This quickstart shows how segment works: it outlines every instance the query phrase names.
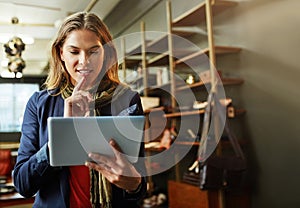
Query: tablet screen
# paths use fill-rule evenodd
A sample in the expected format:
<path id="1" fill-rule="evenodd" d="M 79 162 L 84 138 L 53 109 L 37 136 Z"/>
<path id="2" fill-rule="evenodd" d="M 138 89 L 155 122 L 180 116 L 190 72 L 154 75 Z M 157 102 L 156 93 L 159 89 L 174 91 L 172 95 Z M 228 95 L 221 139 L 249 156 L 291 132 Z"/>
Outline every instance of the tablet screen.
<path id="1" fill-rule="evenodd" d="M 131 163 L 137 162 L 139 154 L 140 146 L 143 141 L 144 123 L 144 116 L 101 116 L 97 117 L 71 117 L 67 118 L 59 117 L 48 117 L 48 127 L 50 166 L 60 166 L 83 165 L 88 159 L 88 153 L 93 152 L 111 156 L 114 155 L 111 147 L 108 143 L 110 139 L 114 139 L 119 145 L 123 153 Z"/>

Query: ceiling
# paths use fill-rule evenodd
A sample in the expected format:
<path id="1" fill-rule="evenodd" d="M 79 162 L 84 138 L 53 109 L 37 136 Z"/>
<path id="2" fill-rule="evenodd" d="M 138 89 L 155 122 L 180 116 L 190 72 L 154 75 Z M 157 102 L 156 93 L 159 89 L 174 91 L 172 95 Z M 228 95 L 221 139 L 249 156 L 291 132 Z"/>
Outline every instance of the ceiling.
<path id="1" fill-rule="evenodd" d="M 87 9 L 97 13 L 100 17 L 104 19 L 113 8 L 120 0 L 81 0 L 79 1 L 69 0 L 0 0 L 0 34 L 5 32 L 9 33 L 13 32 L 18 33 L 24 33 L 32 36 L 39 39 L 48 39 L 52 38 L 54 33 L 55 33 L 57 24 L 68 15 L 78 11 L 82 11 Z M 11 24 L 13 16 L 19 18 L 19 24 Z"/>
<path id="2" fill-rule="evenodd" d="M 38 74 L 47 62 L 47 52 L 45 48 L 48 47 L 50 41 L 53 37 L 57 30 L 57 25 L 67 16 L 72 13 L 79 11 L 90 11 L 96 13 L 103 19 L 106 17 L 119 2 L 121 0 L 81 0 L 79 1 L 71 0 L 0 0 L 0 39 L 8 35 L 16 35 L 21 34 L 24 36 L 29 36 L 34 38 L 35 40 L 34 44 L 30 45 L 26 45 L 24 53 L 22 53 L 22 57 L 26 62 L 26 67 L 24 70 L 24 74 L 28 73 L 31 74 Z M 3 42 L 2 40 L 0 56 L 0 62 L 4 61 L 6 56 L 3 50 Z M 18 24 L 13 24 L 12 20 L 15 16 L 18 20 Z M 1 70 L 6 70 L 3 65 Z"/>

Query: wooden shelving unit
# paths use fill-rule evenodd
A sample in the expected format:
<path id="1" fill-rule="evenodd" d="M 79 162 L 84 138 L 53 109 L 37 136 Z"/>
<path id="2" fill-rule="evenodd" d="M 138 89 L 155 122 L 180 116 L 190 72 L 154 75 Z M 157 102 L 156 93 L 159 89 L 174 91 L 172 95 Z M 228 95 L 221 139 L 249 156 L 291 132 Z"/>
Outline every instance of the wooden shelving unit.
<path id="1" fill-rule="evenodd" d="M 169 0 L 167 3 L 166 8 L 168 27 L 168 33 L 163 35 L 156 39 L 152 40 L 147 40 L 146 37 L 141 37 L 141 42 L 142 43 L 125 53 L 129 56 L 125 60 L 129 65 L 134 64 L 139 64 L 143 61 L 143 78 L 138 78 L 144 80 L 145 87 L 147 88 L 147 92 L 144 91 L 143 95 L 146 96 L 158 95 L 163 89 L 173 95 L 189 89 L 195 90 L 211 83 L 201 81 L 190 84 L 182 85 L 178 86 L 174 77 L 170 76 L 170 82 L 163 85 L 148 85 L 149 74 L 145 71 L 148 67 L 159 66 L 169 66 L 170 74 L 171 75 L 180 70 L 181 66 L 192 63 L 196 63 L 202 60 L 207 61 L 209 58 L 214 65 L 215 63 L 215 56 L 233 53 L 238 53 L 242 50 L 240 47 L 220 45 L 214 45 L 212 30 L 212 23 L 210 23 L 212 16 L 215 16 L 232 7 L 237 5 L 237 2 L 232 1 L 218 0 L 211 1 L 210 7 L 211 9 L 211 17 L 209 20 L 207 12 L 209 11 L 207 5 L 208 0 L 204 0 L 195 7 L 173 19 L 171 12 L 171 4 Z M 177 48 L 172 38 L 172 34 L 179 35 L 185 37 L 195 33 L 180 29 L 186 28 L 207 22 L 208 47 L 197 51 L 189 49 Z M 245 81 L 240 78 L 221 77 L 221 82 L 224 86 L 231 85 L 239 85 Z M 175 111 L 170 114 L 166 114 L 165 118 L 171 118 L 179 116 L 204 114 L 204 110 L 199 111 L 177 112 Z M 172 100 L 170 109 L 176 109 L 176 102 Z M 141 27 L 141 32 L 144 33 L 145 29 Z M 203 59 L 202 56 L 209 57 Z M 135 80 L 137 81 L 141 82 L 141 80 Z"/>
<path id="2" fill-rule="evenodd" d="M 221 55 L 241 52 L 241 47 L 222 45 L 215 45 L 213 31 L 213 17 L 237 5 L 238 2 L 226 0 L 203 0 L 196 6 L 173 19 L 171 5 L 171 1 L 168 0 L 166 5 L 167 27 L 167 33 L 154 40 L 147 40 L 143 35 L 141 44 L 131 50 L 127 54 L 141 55 L 135 58 L 127 59 L 124 61 L 132 61 L 133 64 L 143 61 L 143 75 L 144 83 L 146 83 L 148 76 L 145 70 L 149 67 L 160 66 L 169 67 L 170 77 L 170 82 L 160 86 L 146 85 L 147 89 L 144 93 L 144 96 L 159 96 L 164 91 L 171 94 L 168 108 L 163 109 L 168 112 L 163 116 L 168 120 L 171 127 L 175 126 L 179 117 L 191 118 L 195 116 L 203 116 L 205 109 L 184 111 L 179 112 L 175 98 L 178 94 L 183 93 L 190 89 L 194 91 L 204 90 L 206 85 L 215 86 L 217 80 L 214 73 L 216 62 L 216 57 Z M 178 84 L 174 75 L 177 72 L 182 72 L 185 67 L 193 67 L 204 63 L 208 63 L 211 74 L 210 81 L 199 81 L 192 84 Z M 207 47 L 200 50 L 180 48 L 173 39 L 174 35 L 186 38 L 192 35 L 198 35 L 196 31 L 190 28 L 200 25 L 206 23 L 207 43 Z M 240 78 L 222 77 L 217 84 L 227 86 L 244 84 L 244 80 Z M 214 192 L 217 202 L 213 207 L 223 208 L 222 192 Z M 184 141 L 176 142 L 176 138 L 173 144 L 180 145 L 200 146 L 199 142 L 192 142 Z M 179 163 L 175 166 L 176 178 L 176 182 L 172 182 L 173 186 L 180 181 L 179 167 Z M 236 116 L 244 114 L 247 111 L 244 109 L 234 109 Z M 206 191 L 204 195 L 208 201 L 204 207 L 208 207 L 209 201 Z M 144 113 L 148 114 L 152 112 L 151 110 Z M 148 151 L 155 151 L 153 148 Z M 157 108 L 157 110 L 162 110 L 162 108 Z M 163 150 L 159 149 L 158 152 Z M 171 207 L 175 206 L 174 203 Z M 202 195 L 204 193 L 200 191 Z"/>

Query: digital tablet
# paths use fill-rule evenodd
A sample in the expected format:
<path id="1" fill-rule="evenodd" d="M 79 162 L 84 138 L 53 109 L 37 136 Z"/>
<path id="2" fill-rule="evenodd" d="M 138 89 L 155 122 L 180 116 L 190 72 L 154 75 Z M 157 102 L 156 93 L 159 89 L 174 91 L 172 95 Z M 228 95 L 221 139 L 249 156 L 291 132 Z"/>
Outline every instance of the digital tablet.
<path id="1" fill-rule="evenodd" d="M 49 117 L 47 121 L 48 125 L 49 152 L 50 162 L 50 166 L 63 166 L 82 165 L 87 161 L 92 160 L 88 157 L 88 153 L 92 152 L 112 156 L 114 155 L 112 148 L 108 143 L 110 139 L 114 139 L 119 145 L 123 153 L 131 163 L 137 162 L 141 143 L 143 141 L 144 123 L 144 116 L 100 116 L 98 117 L 71 117 L 67 118 L 59 117 Z"/>

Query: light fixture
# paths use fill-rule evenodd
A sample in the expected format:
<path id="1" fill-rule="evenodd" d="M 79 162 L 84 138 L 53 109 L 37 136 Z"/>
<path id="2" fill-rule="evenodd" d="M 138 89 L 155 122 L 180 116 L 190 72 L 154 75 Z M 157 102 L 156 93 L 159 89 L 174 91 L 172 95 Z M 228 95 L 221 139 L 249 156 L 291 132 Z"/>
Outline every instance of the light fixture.
<path id="1" fill-rule="evenodd" d="M 27 45 L 29 44 L 33 44 L 34 42 L 34 38 L 30 36 L 22 34 L 17 34 L 17 35 L 9 33 L 0 33 L 0 43 L 7 43 L 12 37 L 16 36 L 21 38 L 23 42 Z"/>
<path id="2" fill-rule="evenodd" d="M 3 70 L 5 71 L 2 71 L 0 76 L 3 78 L 22 78 L 23 74 L 20 72 L 16 72 L 18 73 L 11 72 L 7 70 Z"/>
<path id="3" fill-rule="evenodd" d="M 4 58 L 1 62 L 1 67 L 6 68 L 8 66 L 9 60 L 8 58 Z"/>
<path id="4" fill-rule="evenodd" d="M 22 39 L 19 37 L 14 36 L 6 43 L 4 45 L 6 56 L 7 54 L 8 62 L 7 67 L 8 71 L 3 71 L 1 74 L 2 77 L 11 78 L 21 78 L 22 76 L 22 72 L 26 65 L 25 61 L 23 60 L 21 56 L 23 51 L 25 50 L 25 45 Z"/>

